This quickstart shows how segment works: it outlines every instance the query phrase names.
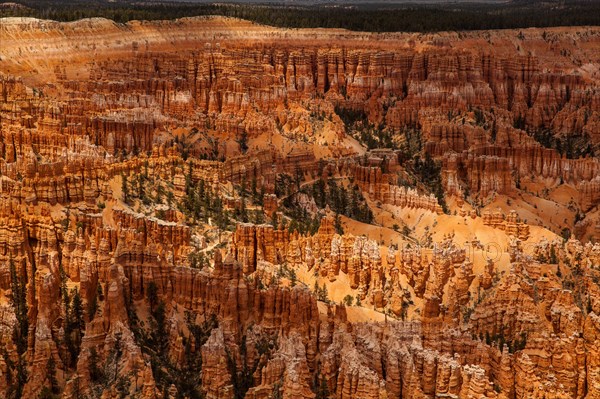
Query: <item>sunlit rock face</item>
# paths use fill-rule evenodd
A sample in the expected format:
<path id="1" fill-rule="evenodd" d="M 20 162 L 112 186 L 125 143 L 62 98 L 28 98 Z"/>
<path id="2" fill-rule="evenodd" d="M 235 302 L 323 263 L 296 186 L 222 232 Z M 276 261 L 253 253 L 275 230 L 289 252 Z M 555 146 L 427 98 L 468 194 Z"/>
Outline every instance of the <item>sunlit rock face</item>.
<path id="1" fill-rule="evenodd" d="M 600 160 L 600 29 L 584 27 L 425 34 L 377 34 L 332 30 L 281 30 L 234 19 L 215 17 L 121 24 L 99 18 L 68 23 L 15 18 L 0 21 L 0 397 L 136 398 L 472 398 L 523 399 L 600 398 Z"/>

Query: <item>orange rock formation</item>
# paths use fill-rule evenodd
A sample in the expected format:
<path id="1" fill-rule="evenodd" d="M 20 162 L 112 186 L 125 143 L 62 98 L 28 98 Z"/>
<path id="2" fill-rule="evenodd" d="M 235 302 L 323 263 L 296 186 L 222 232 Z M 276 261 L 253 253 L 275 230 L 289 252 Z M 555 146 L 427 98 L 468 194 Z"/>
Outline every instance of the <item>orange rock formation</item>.
<path id="1" fill-rule="evenodd" d="M 63 398 L 94 397 L 170 398 L 204 394 L 206 398 L 393 398 L 600 399 L 600 258 L 599 232 L 600 160 L 591 155 L 600 148 L 600 29 L 593 27 L 415 34 L 377 34 L 330 30 L 281 30 L 228 18 L 193 18 L 174 21 L 117 23 L 99 18 L 65 23 L 12 17 L 0 21 L 0 397 L 37 397 L 46 388 Z M 318 207 L 308 189 L 321 178 L 339 180 L 341 186 L 357 185 L 376 217 L 371 226 Z M 365 126 L 393 137 L 395 148 L 366 151 L 343 118 L 344 109 L 359 113 Z M 448 214 L 415 169 L 416 157 L 426 154 L 440 171 L 439 180 L 449 207 Z M 539 137 L 547 132 L 570 149 L 544 148 Z M 289 199 L 297 199 L 293 215 Z"/>

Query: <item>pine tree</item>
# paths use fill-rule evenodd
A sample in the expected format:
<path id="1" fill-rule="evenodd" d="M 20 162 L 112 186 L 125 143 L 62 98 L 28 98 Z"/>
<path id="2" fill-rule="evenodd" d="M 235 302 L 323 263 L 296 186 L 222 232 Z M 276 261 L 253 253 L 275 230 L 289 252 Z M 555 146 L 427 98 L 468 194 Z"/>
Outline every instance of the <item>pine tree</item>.
<path id="1" fill-rule="evenodd" d="M 343 226 L 341 222 L 340 216 L 337 212 L 336 215 L 334 219 L 334 228 L 337 234 L 342 235 L 344 234 L 344 231 Z"/>
<path id="2" fill-rule="evenodd" d="M 353 218 L 357 218 L 357 215 L 360 213 L 359 208 L 358 188 L 359 187 L 355 186 L 352 191 L 351 193 L 349 205 L 349 217 Z"/>
<path id="3" fill-rule="evenodd" d="M 270 224 L 275 228 L 277 228 L 278 224 L 278 217 L 276 212 L 274 212 L 272 216 Z"/>
<path id="4" fill-rule="evenodd" d="M 174 199 L 174 195 L 172 191 L 170 190 L 168 190 L 166 195 L 167 199 L 167 204 L 169 208 L 172 206 Z"/>
<path id="5" fill-rule="evenodd" d="M 316 185 L 314 189 L 315 192 L 317 197 L 317 205 L 320 207 L 324 207 L 328 204 L 327 197 L 328 193 L 326 189 L 327 189 L 327 184 L 323 178 L 324 177 L 320 177 L 318 181 L 315 183 Z"/>
<path id="6" fill-rule="evenodd" d="M 51 355 L 48 360 L 46 370 L 46 377 L 50 385 L 50 388 L 53 394 L 57 394 L 59 393 L 60 389 L 56 376 L 56 364 L 54 359 L 52 355 Z"/>
<path id="7" fill-rule="evenodd" d="M 350 295 L 346 295 L 343 300 L 345 306 L 352 306 L 354 299 L 354 297 Z"/>
<path id="8" fill-rule="evenodd" d="M 339 213 L 340 211 L 340 203 L 338 189 L 336 182 L 334 180 L 330 180 L 328 183 L 329 187 L 329 201 L 334 211 Z"/>
<path id="9" fill-rule="evenodd" d="M 193 187 L 193 171 L 192 162 L 188 163 L 188 171 L 185 177 L 185 191 L 186 197 L 188 197 L 192 195 Z"/>
<path id="10" fill-rule="evenodd" d="M 269 399 L 283 399 L 283 396 L 282 385 L 281 381 L 279 381 L 274 384 L 273 383 L 273 387 L 271 395 L 270 394 Z"/>
<path id="11" fill-rule="evenodd" d="M 292 219 L 288 227 L 289 234 L 290 233 L 294 233 L 292 232 L 297 231 L 299 230 L 298 223 L 296 220 L 297 219 Z"/>
<path id="12" fill-rule="evenodd" d="M 147 159 L 144 163 L 144 175 L 143 173 L 144 180 L 148 180 L 149 176 L 149 172 L 148 170 L 149 164 Z"/>
<path id="13" fill-rule="evenodd" d="M 292 287 L 294 287 L 296 285 L 297 281 L 297 275 L 295 269 L 291 269 L 289 273 L 290 277 L 290 282 Z"/>
<path id="14" fill-rule="evenodd" d="M 97 382 L 101 380 L 104 376 L 103 370 L 100 366 L 100 361 L 99 356 L 95 347 L 90 348 L 90 354 L 88 366 L 89 370 L 90 377 L 93 382 Z"/>
<path id="15" fill-rule="evenodd" d="M 143 174 L 139 174 L 137 178 L 138 188 L 138 198 L 142 200 L 145 204 L 147 202 L 145 188 L 145 179 Z"/>
<path id="16" fill-rule="evenodd" d="M 339 212 L 347 215 L 349 214 L 348 209 L 348 195 L 347 190 L 346 188 L 342 186 L 338 192 L 339 193 L 339 197 L 338 201 L 339 205 Z"/>
<path id="17" fill-rule="evenodd" d="M 328 291 L 326 286 L 325 283 L 324 283 L 322 288 L 320 292 L 320 300 L 325 301 L 323 302 L 327 302 L 329 301 L 328 296 Z"/>
<path id="18" fill-rule="evenodd" d="M 552 264 L 557 264 L 558 262 L 556 251 L 554 245 L 552 245 L 550 249 L 550 258 L 549 263 Z"/>
<path id="19" fill-rule="evenodd" d="M 101 292 L 101 286 L 99 282 L 98 281 L 97 287 L 98 287 L 96 291 L 95 291 L 91 300 L 88 304 L 87 309 L 87 320 L 90 321 L 94 318 L 98 308 L 98 293 L 99 289 Z"/>
<path id="20" fill-rule="evenodd" d="M 248 146 L 248 136 L 246 131 L 243 131 L 240 136 L 240 138 L 236 140 L 240 147 L 240 150 L 242 154 L 245 154 L 247 151 L 249 147 Z"/>
<path id="21" fill-rule="evenodd" d="M 73 327 L 78 329 L 81 332 L 85 327 L 85 323 L 83 317 L 83 306 L 82 302 L 81 297 L 78 290 L 75 291 L 72 297 L 71 311 L 72 315 Z"/>
<path id="22" fill-rule="evenodd" d="M 264 204 L 265 188 L 261 183 L 260 189 L 259 196 L 257 200 L 258 205 L 263 206 Z"/>
<path id="23" fill-rule="evenodd" d="M 241 218 L 242 222 L 247 223 L 249 219 L 248 220 L 248 215 L 246 206 L 246 202 L 244 197 L 242 197 L 240 209 L 239 213 Z"/>
<path id="24" fill-rule="evenodd" d="M 11 299 L 17 321 L 15 328 L 17 351 L 20 354 L 24 353 L 27 348 L 27 340 L 29 325 L 27 313 L 26 284 L 18 274 L 14 262 L 11 257 L 9 261 L 9 271 L 11 278 Z"/>
<path id="25" fill-rule="evenodd" d="M 114 380 L 118 379 L 117 378 L 118 372 L 119 361 L 123 353 L 122 338 L 122 332 L 118 331 L 119 332 L 116 332 L 114 336 L 115 340 L 114 345 L 112 349 L 112 353 L 114 354 L 114 361 L 115 365 L 114 374 Z"/>
<path id="26" fill-rule="evenodd" d="M 300 190 L 302 180 L 303 180 L 302 172 L 298 164 L 296 164 L 295 167 L 295 182 L 297 190 Z"/>
<path id="27" fill-rule="evenodd" d="M 66 364 L 72 367 L 74 366 L 78 356 L 81 342 L 82 330 L 85 325 L 83 319 L 83 308 L 81 298 L 77 290 L 73 290 L 70 296 L 66 289 L 63 298 L 65 310 L 64 331 L 63 345 L 67 352 L 66 354 L 67 358 Z"/>
<path id="28" fill-rule="evenodd" d="M 121 186 L 122 192 L 122 199 L 124 203 L 129 204 L 130 199 L 129 194 L 129 188 L 128 184 L 127 177 L 124 172 L 123 174 L 122 172 L 122 188 Z"/>
<path id="29" fill-rule="evenodd" d="M 314 399 L 328 399 L 330 394 L 328 387 L 327 382 L 325 378 L 322 374 L 320 374 L 319 383 L 316 394 L 316 398 Z"/>
<path id="30" fill-rule="evenodd" d="M 153 311 L 156 306 L 158 302 L 158 290 L 156 285 L 157 284 L 152 281 L 148 283 L 147 290 L 147 299 L 150 306 L 150 310 Z"/>
<path id="31" fill-rule="evenodd" d="M 154 345 L 159 355 L 163 355 L 167 349 L 168 343 L 168 336 L 166 330 L 166 311 L 165 304 L 161 299 L 156 307 L 156 310 L 152 312 L 152 314 L 154 321 L 152 327 L 152 334 L 151 338 Z"/>
<path id="32" fill-rule="evenodd" d="M 258 200 L 257 181 L 256 177 L 254 174 L 251 181 L 251 192 L 254 202 L 257 202 Z"/>
<path id="33" fill-rule="evenodd" d="M 12 397 L 18 399 L 22 397 L 23 389 L 26 383 L 28 378 L 28 374 L 26 364 L 23 356 L 19 356 L 16 366 L 16 376 L 17 378 L 16 385 L 13 384 L 9 389 L 8 397 Z"/>

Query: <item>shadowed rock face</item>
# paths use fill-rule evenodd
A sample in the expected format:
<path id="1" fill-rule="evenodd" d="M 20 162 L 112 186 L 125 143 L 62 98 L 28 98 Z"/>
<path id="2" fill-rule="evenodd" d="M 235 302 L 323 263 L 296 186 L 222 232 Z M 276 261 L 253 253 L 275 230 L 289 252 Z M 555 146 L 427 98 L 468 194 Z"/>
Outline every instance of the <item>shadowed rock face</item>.
<path id="1" fill-rule="evenodd" d="M 233 19 L 199 18 L 165 22 L 134 22 L 122 25 L 99 19 L 62 23 L 29 19 L 4 19 L 0 24 L 0 397 L 38 397 L 44 387 L 60 397 L 224 398 L 586 398 L 600 398 L 600 251 L 599 240 L 600 150 L 600 29 L 588 28 L 426 34 L 375 34 L 330 30 L 280 30 Z M 362 203 L 373 213 L 372 224 L 359 223 Z M 370 139 L 392 148 L 366 151 Z"/>

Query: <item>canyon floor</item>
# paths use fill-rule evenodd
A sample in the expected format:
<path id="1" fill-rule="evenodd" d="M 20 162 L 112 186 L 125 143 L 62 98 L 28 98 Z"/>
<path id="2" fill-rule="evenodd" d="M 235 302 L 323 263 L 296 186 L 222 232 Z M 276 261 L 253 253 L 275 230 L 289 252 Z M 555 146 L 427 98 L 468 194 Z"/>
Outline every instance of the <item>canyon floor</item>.
<path id="1" fill-rule="evenodd" d="M 393 398 L 600 399 L 600 27 L 585 27 L 434 33 L 367 33 L 328 29 L 277 29 L 233 18 L 200 17 L 166 21 L 117 23 L 99 18 L 66 23 L 28 18 L 0 18 L 0 398 L 389 399 Z"/>

